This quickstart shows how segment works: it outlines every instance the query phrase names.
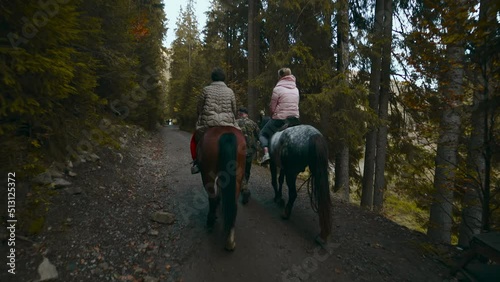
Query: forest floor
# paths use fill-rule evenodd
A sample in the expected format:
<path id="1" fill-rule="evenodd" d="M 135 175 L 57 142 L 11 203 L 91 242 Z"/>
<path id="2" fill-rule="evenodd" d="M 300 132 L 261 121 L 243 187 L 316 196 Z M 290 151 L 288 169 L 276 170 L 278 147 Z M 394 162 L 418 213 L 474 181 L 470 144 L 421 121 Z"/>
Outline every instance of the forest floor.
<path id="1" fill-rule="evenodd" d="M 247 205 L 239 205 L 236 230 L 237 246 L 235 252 L 225 252 L 221 232 L 222 220 L 217 221 L 215 230 L 208 232 L 205 227 L 208 202 L 199 175 L 190 175 L 189 134 L 180 130 L 175 126 L 167 126 L 154 133 L 145 133 L 135 138 L 128 138 L 127 145 L 119 152 L 107 148 L 98 152 L 100 160 L 81 164 L 72 170 L 78 175 L 68 179 L 72 184 L 66 188 L 55 190 L 42 230 L 36 235 L 17 234 L 16 247 L 16 275 L 7 273 L 5 259 L 7 251 L 5 236 L 1 245 L 2 257 L 0 281 L 37 281 L 57 276 L 56 281 L 337 281 L 469 281 L 464 274 L 449 277 L 449 269 L 456 256 L 456 248 L 429 243 L 423 234 L 412 231 L 374 213 L 363 210 L 352 204 L 345 203 L 333 197 L 333 233 L 326 251 L 315 243 L 314 239 L 319 231 L 317 216 L 310 207 L 305 189 L 300 191 L 290 221 L 280 219 L 280 208 L 274 204 L 269 170 L 254 164 L 249 185 L 253 196 Z M 152 213 L 165 212 L 166 224 L 152 221 Z M 494 277 L 483 277 L 480 281 L 495 281 Z"/>

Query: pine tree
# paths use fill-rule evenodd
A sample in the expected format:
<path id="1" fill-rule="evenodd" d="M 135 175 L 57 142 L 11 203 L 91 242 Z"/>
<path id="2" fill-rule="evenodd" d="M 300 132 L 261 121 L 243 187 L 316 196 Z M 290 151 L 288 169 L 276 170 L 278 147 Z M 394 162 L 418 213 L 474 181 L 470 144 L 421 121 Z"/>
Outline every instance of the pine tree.
<path id="1" fill-rule="evenodd" d="M 170 65 L 171 78 L 169 82 L 169 90 L 168 99 L 170 110 L 177 119 L 180 124 L 181 128 L 193 129 L 195 125 L 197 116 L 196 109 L 196 102 L 203 86 L 208 82 L 209 74 L 204 68 L 200 68 L 201 62 L 201 58 L 199 54 L 201 47 L 201 42 L 199 38 L 199 34 L 196 17 L 194 13 L 193 1 L 188 1 L 185 9 L 181 9 L 180 17 L 177 20 L 176 39 L 173 41 L 171 53 L 171 67 Z M 204 81 L 203 77 L 208 77 Z"/>
<path id="2" fill-rule="evenodd" d="M 8 158 L 3 164 L 13 168 L 21 166 L 25 169 L 40 168 L 43 164 L 43 155 L 50 154 L 60 157 L 65 154 L 62 150 L 68 143 L 80 138 L 82 133 L 74 129 L 89 125 L 96 119 L 95 108 L 100 101 L 93 91 L 97 84 L 95 74 L 96 60 L 80 48 L 86 41 L 86 36 L 90 36 L 94 33 L 93 26 L 81 22 L 82 16 L 79 12 L 81 1 L 75 1 L 65 4 L 50 2 L 26 3 L 22 1 L 10 1 L 1 3 L 2 15 L 0 29 L 2 44 L 0 48 L 0 56 L 2 79 L 0 83 L 1 94 L 0 121 L 0 133 L 2 141 L 2 155 Z M 67 131 L 74 132 L 75 139 L 68 138 Z"/>
<path id="3" fill-rule="evenodd" d="M 498 61 L 499 50 L 490 45 L 494 45 L 495 14 L 492 2 L 487 0 L 481 0 L 480 4 L 479 17 L 474 23 L 476 27 L 470 38 L 471 46 L 471 68 L 473 72 L 470 79 L 475 87 L 473 88 L 472 107 L 470 117 L 470 135 L 467 147 L 466 167 L 461 176 L 463 178 L 462 219 L 460 224 L 458 245 L 467 247 L 473 235 L 477 234 L 482 230 L 488 230 L 492 227 L 490 206 L 495 202 L 495 192 L 491 193 L 490 180 L 492 170 L 491 163 L 492 156 L 491 148 L 494 143 L 494 117 L 498 107 L 491 102 L 495 100 L 494 93 L 499 77 L 494 74 L 494 66 Z"/>

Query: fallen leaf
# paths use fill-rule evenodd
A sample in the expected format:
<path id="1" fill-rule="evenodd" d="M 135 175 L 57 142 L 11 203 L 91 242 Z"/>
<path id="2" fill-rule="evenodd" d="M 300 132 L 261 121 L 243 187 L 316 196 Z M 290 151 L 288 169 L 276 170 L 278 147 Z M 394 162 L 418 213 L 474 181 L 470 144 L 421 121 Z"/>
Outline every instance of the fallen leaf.
<path id="1" fill-rule="evenodd" d="M 136 279 L 131 275 L 121 275 L 119 279 L 123 281 L 133 281 Z"/>

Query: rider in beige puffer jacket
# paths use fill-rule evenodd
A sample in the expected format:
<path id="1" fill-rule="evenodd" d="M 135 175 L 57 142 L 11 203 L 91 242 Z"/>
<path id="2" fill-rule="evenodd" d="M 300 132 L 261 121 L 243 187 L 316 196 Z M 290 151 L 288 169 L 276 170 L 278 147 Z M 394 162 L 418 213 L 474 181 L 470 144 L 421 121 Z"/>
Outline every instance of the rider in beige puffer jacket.
<path id="1" fill-rule="evenodd" d="M 202 94 L 199 99 L 197 110 L 199 116 L 196 125 L 196 130 L 204 131 L 207 127 L 222 126 L 231 126 L 239 128 L 235 118 L 237 109 L 234 92 L 222 81 L 214 81 L 209 85 L 204 88 Z"/>
<path id="2" fill-rule="evenodd" d="M 198 119 L 196 125 L 196 130 L 191 140 L 191 151 L 193 162 L 192 173 L 198 173 L 199 169 L 196 160 L 196 145 L 203 135 L 206 130 L 210 127 L 221 126 L 231 126 L 240 129 L 236 120 L 236 115 L 237 109 L 235 96 L 233 90 L 228 87 L 224 82 L 225 78 L 224 72 L 219 68 L 215 68 L 211 75 L 212 83 L 204 88 L 202 93 L 199 98 L 197 107 Z"/>

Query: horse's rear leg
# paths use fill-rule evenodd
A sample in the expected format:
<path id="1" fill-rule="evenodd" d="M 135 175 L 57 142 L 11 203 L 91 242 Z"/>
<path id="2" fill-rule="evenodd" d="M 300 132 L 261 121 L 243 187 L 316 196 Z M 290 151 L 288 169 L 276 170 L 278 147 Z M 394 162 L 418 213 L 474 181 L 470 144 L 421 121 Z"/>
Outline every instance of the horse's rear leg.
<path id="1" fill-rule="evenodd" d="M 235 240 L 235 230 L 234 225 L 229 231 L 227 238 L 225 249 L 229 251 L 233 251 L 234 250 L 236 245 Z"/>
<path id="2" fill-rule="evenodd" d="M 279 181 L 279 187 L 278 185 L 277 176 L 278 178 L 277 171 L 277 167 L 275 163 L 271 160 L 270 166 L 271 174 L 271 180 L 273 189 L 275 193 L 274 200 L 275 203 L 281 203 L 283 206 L 284 201 L 282 199 L 282 186 L 284 181 L 284 177 L 282 171 L 283 170 L 280 170 Z"/>
<path id="3" fill-rule="evenodd" d="M 285 204 L 285 202 L 282 197 L 282 190 L 284 182 L 285 175 L 285 171 L 282 169 L 280 169 L 280 172 L 278 180 L 278 193 L 279 197 L 277 201 L 278 205 L 281 207 L 283 207 Z"/>
<path id="4" fill-rule="evenodd" d="M 209 197 L 209 210 L 207 218 L 207 227 L 212 228 L 216 220 L 217 216 L 216 215 L 216 211 L 220 201 L 220 197 L 218 196 L 216 197 Z"/>
<path id="5" fill-rule="evenodd" d="M 284 219 L 288 219 L 290 217 L 293 206 L 296 199 L 297 198 L 296 183 L 295 183 L 298 173 L 286 173 L 286 182 L 288 187 L 289 193 L 289 197 L 288 202 L 283 212 L 282 218 Z"/>
<path id="6" fill-rule="evenodd" d="M 274 162 L 271 160 L 270 164 L 271 178 L 271 182 L 275 195 L 274 200 L 276 203 L 279 198 L 278 195 L 277 172 L 277 168 Z"/>
<path id="7" fill-rule="evenodd" d="M 228 251 L 234 251 L 235 247 L 236 247 L 235 238 L 235 229 L 236 215 L 233 219 L 227 222 L 225 222 L 227 230 L 227 236 L 225 248 Z M 237 201 L 238 196 L 234 201 L 237 202 Z M 237 211 L 235 210 L 234 210 L 235 216 Z M 235 209 L 237 208 L 237 205 L 235 205 Z M 224 219 L 227 220 L 227 219 L 228 218 Z"/>

